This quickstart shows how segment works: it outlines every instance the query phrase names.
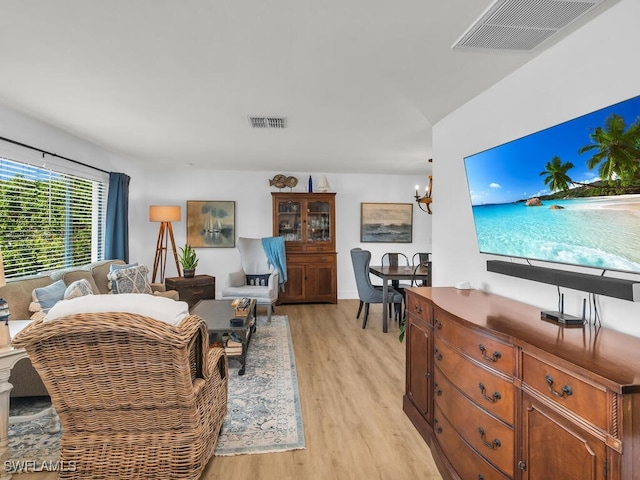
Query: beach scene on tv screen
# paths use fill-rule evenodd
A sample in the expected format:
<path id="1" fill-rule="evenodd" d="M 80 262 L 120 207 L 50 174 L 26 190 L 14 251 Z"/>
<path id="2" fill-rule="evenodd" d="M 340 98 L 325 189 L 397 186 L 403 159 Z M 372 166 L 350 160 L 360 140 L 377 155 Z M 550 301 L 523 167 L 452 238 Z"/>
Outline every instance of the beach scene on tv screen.
<path id="1" fill-rule="evenodd" d="M 465 165 L 478 243 L 480 252 L 611 270 L 640 273 L 640 96 L 639 96 L 465 158 Z"/>

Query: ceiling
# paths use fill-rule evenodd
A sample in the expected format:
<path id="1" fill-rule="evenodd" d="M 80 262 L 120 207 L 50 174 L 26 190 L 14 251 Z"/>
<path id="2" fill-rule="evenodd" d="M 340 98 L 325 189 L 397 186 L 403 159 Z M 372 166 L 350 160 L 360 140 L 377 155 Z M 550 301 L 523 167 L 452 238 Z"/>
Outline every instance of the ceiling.
<path id="1" fill-rule="evenodd" d="M 534 57 L 542 48 L 530 53 L 487 52 L 451 50 L 451 46 L 488 7 L 493 0 L 323 0 L 314 2 L 301 0 L 0 0 L 0 102 L 130 159 L 152 165 L 194 166 L 200 168 L 289 172 L 376 173 L 422 174 L 430 170 L 432 125 Z M 286 116 L 286 129 L 250 129 L 248 116 Z M 574 25 L 574 29 L 611 5 L 605 4 Z"/>

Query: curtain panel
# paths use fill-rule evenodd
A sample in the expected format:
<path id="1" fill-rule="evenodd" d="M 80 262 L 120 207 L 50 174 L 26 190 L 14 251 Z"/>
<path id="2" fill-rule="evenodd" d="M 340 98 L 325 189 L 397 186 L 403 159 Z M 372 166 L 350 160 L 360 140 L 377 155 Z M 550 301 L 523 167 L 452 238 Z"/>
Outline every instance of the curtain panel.
<path id="1" fill-rule="evenodd" d="M 114 172 L 109 173 L 109 186 L 107 204 L 105 231 L 105 259 L 120 259 L 128 263 L 129 261 L 129 240 L 128 217 L 129 189 L 130 177 L 124 173 Z"/>

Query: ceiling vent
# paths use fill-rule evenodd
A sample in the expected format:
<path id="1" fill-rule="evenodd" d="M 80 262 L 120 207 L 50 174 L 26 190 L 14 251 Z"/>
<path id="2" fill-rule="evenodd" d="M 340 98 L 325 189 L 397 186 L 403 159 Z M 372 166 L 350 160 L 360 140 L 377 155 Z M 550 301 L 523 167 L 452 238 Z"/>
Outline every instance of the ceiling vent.
<path id="1" fill-rule="evenodd" d="M 249 116 L 249 122 L 252 128 L 262 128 L 271 129 L 273 128 L 278 129 L 282 129 L 286 127 L 286 117 L 273 117 L 253 116 Z"/>
<path id="2" fill-rule="evenodd" d="M 516 51 L 531 51 L 581 17 L 607 0 L 496 0 L 484 13 L 453 45 L 452 49 L 470 49 Z"/>

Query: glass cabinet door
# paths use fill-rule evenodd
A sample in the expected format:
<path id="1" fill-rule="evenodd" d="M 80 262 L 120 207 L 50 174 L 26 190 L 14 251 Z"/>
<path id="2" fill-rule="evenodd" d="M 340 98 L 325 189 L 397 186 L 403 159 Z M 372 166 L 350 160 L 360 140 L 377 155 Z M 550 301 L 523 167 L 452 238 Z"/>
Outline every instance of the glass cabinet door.
<path id="1" fill-rule="evenodd" d="M 310 201 L 307 205 L 307 223 L 306 238 L 307 242 L 323 242 L 330 241 L 331 237 L 330 226 L 331 228 L 330 215 L 330 206 L 328 202 L 324 201 Z"/>
<path id="2" fill-rule="evenodd" d="M 301 236 L 302 232 L 301 227 L 301 206 L 299 202 L 289 201 L 283 201 L 278 204 L 278 226 L 279 236 L 283 237 L 285 241 L 301 241 Z"/>

